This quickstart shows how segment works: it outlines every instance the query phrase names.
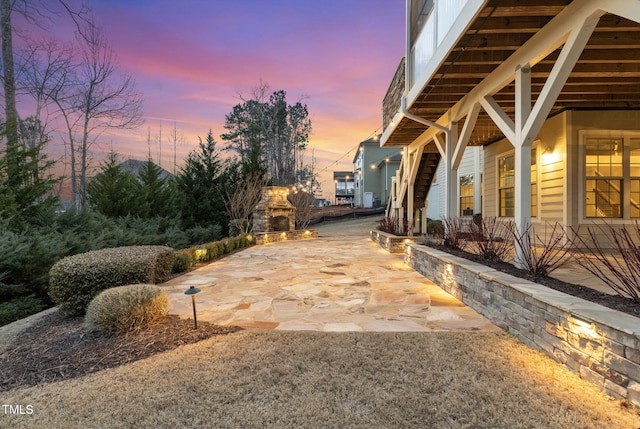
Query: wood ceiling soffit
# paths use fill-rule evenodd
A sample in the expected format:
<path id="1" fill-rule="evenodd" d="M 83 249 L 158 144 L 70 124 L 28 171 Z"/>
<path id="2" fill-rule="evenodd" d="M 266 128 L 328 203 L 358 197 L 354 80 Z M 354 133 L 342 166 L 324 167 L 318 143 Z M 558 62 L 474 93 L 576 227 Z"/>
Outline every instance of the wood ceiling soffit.
<path id="1" fill-rule="evenodd" d="M 461 39 L 412 105 L 411 112 L 432 121 L 436 121 L 492 72 L 569 4 L 572 0 L 528 0 L 525 7 L 522 0 L 491 0 Z M 631 108 L 640 107 L 640 63 L 638 59 L 640 47 L 640 24 L 615 15 L 607 14 L 602 17 L 567 81 L 551 113 L 555 114 L 568 107 L 599 108 Z M 388 143 L 392 146 L 409 144 L 426 130 L 425 126 L 405 118 L 397 127 Z M 533 100 L 537 98 L 559 54 L 559 48 L 534 66 L 531 75 Z M 482 110 L 469 145 L 486 144 L 501 137 L 501 133 Z M 499 90 L 494 97 L 508 115 L 513 115 L 514 83 Z"/>

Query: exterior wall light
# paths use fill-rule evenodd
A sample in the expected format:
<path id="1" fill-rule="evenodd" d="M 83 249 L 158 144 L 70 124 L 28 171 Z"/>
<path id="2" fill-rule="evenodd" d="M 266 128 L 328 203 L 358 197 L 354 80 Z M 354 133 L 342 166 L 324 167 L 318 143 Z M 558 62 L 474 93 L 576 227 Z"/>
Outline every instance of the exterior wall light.
<path id="1" fill-rule="evenodd" d="M 194 323 L 194 329 L 198 329 L 196 312 L 195 295 L 201 291 L 199 288 L 195 288 L 195 286 L 191 286 L 183 293 L 186 295 L 191 295 L 193 309 Z"/>

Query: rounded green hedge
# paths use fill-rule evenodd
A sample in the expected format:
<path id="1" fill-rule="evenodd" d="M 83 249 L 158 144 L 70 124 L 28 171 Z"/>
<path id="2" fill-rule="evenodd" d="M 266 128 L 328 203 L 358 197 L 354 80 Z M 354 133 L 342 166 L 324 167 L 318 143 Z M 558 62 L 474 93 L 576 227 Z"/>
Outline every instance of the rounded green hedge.
<path id="1" fill-rule="evenodd" d="M 144 328 L 163 318 L 168 312 L 168 295 L 156 285 L 144 284 L 136 284 L 116 287 L 102 291 L 90 302 L 86 312 L 85 321 L 89 330 L 107 333 L 122 333 L 136 329 Z"/>
<path id="2" fill-rule="evenodd" d="M 54 303 L 67 314 L 80 315 L 84 314 L 89 303 L 97 294 L 103 290 L 119 286 L 141 283 L 161 283 L 170 273 L 174 262 L 174 251 L 170 247 L 160 246 L 129 246 L 98 250 L 63 258 L 52 267 L 49 273 L 49 294 Z"/>

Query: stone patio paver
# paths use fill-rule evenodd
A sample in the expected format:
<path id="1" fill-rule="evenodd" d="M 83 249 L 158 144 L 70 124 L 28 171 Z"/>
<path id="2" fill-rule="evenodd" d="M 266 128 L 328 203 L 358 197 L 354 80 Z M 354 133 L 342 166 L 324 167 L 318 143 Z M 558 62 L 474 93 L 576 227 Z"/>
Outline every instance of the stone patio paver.
<path id="1" fill-rule="evenodd" d="M 175 278 L 161 285 L 169 293 L 170 312 L 184 318 L 192 318 L 191 298 L 183 293 L 189 286 L 194 285 L 202 290 L 196 297 L 198 320 L 250 328 L 344 332 L 349 331 L 426 331 L 481 330 L 498 331 L 496 327 L 483 317 L 404 264 L 402 256 L 388 254 L 366 236 L 325 236 L 313 240 L 291 241 L 251 247 Z"/>

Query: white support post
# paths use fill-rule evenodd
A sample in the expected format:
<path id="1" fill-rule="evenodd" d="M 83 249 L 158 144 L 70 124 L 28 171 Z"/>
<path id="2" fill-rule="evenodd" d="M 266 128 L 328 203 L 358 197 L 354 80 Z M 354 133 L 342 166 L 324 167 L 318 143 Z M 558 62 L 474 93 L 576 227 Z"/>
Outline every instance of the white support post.
<path id="1" fill-rule="evenodd" d="M 531 142 L 526 137 L 524 126 L 528 119 L 531 112 L 531 67 L 527 64 L 516 69 L 515 78 L 515 146 L 514 164 L 515 172 L 515 181 L 514 185 L 515 195 L 514 218 L 516 233 L 520 236 L 522 247 L 516 245 L 514 264 L 517 268 L 525 268 L 524 250 L 529 247 L 528 237 L 524 234 L 530 223 L 531 187 Z"/>
<path id="2" fill-rule="evenodd" d="M 458 136 L 457 123 L 449 123 L 449 132 L 445 134 L 444 155 L 442 159 L 444 163 L 445 176 L 444 185 L 445 199 L 444 218 L 447 219 L 457 215 L 457 165 L 454 169 L 453 160 L 453 153 L 458 141 Z M 442 143 L 440 140 L 440 146 Z"/>
<path id="3" fill-rule="evenodd" d="M 401 178 L 401 188 L 402 204 L 399 218 L 401 221 L 407 219 L 412 208 L 407 202 L 411 200 L 413 192 L 409 190 L 408 181 L 408 177 L 410 173 L 410 160 L 408 147 L 403 147 L 403 155 L 402 159 L 404 164 L 403 169 L 403 174 Z"/>
<path id="4" fill-rule="evenodd" d="M 474 150 L 474 210 L 474 214 L 481 213 L 483 212 L 482 205 L 482 194 L 483 196 L 482 187 L 483 186 L 482 179 L 482 175 L 481 148 L 477 147 Z"/>

